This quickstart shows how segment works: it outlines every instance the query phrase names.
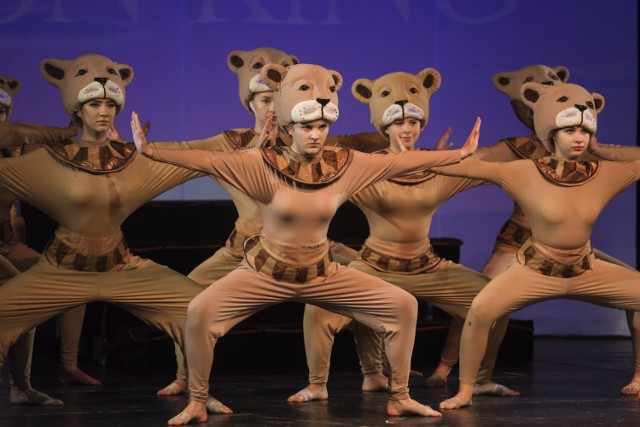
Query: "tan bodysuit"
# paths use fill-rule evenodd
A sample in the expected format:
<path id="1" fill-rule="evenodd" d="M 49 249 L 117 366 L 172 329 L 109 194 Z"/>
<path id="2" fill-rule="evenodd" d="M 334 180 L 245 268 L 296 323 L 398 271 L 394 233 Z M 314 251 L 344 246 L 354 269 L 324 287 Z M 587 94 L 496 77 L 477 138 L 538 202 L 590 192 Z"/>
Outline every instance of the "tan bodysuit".
<path id="1" fill-rule="evenodd" d="M 121 224 L 137 208 L 167 190 L 187 180 L 202 175 L 192 171 L 151 161 L 131 151 L 130 146 L 112 142 L 86 151 L 80 149 L 70 157 L 82 163 L 83 169 L 44 148 L 39 148 L 20 157 L 0 160 L 0 188 L 40 209 L 59 224 L 55 236 L 36 265 L 0 287 L 0 367 L 4 361 L 10 347 L 25 331 L 66 310 L 93 301 L 108 301 L 120 306 L 148 323 L 165 331 L 177 342 L 182 343 L 187 304 L 202 290 L 200 286 L 180 274 L 148 260 L 130 254 L 122 235 Z M 63 146 L 53 144 L 54 150 L 64 151 Z M 65 147 L 78 147 L 78 142 Z"/>
<path id="2" fill-rule="evenodd" d="M 255 201 L 246 194 L 224 180 L 217 180 L 230 196 L 238 213 L 234 228 L 223 246 L 210 257 L 194 268 L 187 276 L 203 286 L 208 286 L 232 271 L 239 265 L 244 256 L 243 244 L 247 238 L 259 233 L 262 227 L 262 219 L 260 211 Z M 157 142 L 150 144 L 155 148 L 177 150 L 201 150 L 227 152 L 233 152 L 255 147 L 260 135 L 250 128 L 242 128 L 227 131 L 209 138 L 182 142 Z M 328 138 L 327 144 L 335 146 L 357 147 L 363 150 L 375 150 L 380 144 L 381 138 L 376 134 L 365 134 L 350 136 L 337 136 Z M 186 364 L 179 346 L 175 347 L 177 366 L 176 379 L 186 380 L 187 376 Z M 278 146 L 291 145 L 290 137 L 278 131 L 264 146 L 269 146 L 273 145 Z M 338 260 L 343 250 L 339 249 L 339 244 L 331 242 L 334 259 Z"/>
<path id="3" fill-rule="evenodd" d="M 518 253 L 517 262 L 490 281 L 473 301 L 462 335 L 460 376 L 462 384 L 474 383 L 485 350 L 490 326 L 499 317 L 542 300 L 557 298 L 575 299 L 602 305 L 640 311 L 640 273 L 594 258 L 589 241 L 592 228 L 600 212 L 614 196 L 639 179 L 640 161 L 628 162 L 599 162 L 598 170 L 591 178 L 577 185 L 570 186 L 560 185 L 543 176 L 533 160 L 520 160 L 503 163 L 487 162 L 470 159 L 459 165 L 435 169 L 442 173 L 490 181 L 500 186 L 521 206 L 531 225 L 532 237 Z M 570 277 L 576 270 L 585 272 Z"/>
<path id="4" fill-rule="evenodd" d="M 433 251 L 428 237 L 433 214 L 441 204 L 459 192 L 483 183 L 482 181 L 425 174 L 423 182 L 389 180 L 376 183 L 356 194 L 350 199 L 365 213 L 371 232 L 357 258 L 350 266 L 391 283 L 463 320 L 473 299 L 490 279 L 453 262 L 439 258 Z M 335 334 L 348 325 L 352 328 L 356 342 L 363 375 L 382 374 L 381 337 L 368 328 L 364 328 L 349 319 L 308 304 L 305 308 L 304 333 L 310 384 L 326 384 L 329 372 L 329 362 Z M 508 322 L 506 316 L 492 332 L 492 352 L 484 361 L 483 376 L 490 378 L 499 346 Z M 453 354 L 442 354 L 443 360 L 452 365 L 458 360 L 458 344 L 445 348 Z M 418 261 L 422 256 L 425 261 Z"/>
<path id="5" fill-rule="evenodd" d="M 203 171 L 228 182 L 251 197 L 259 207 L 264 222 L 260 237 L 247 243 L 245 259 L 238 268 L 206 289 L 190 304 L 187 325 L 187 354 L 191 400 L 205 403 L 207 395 L 214 348 L 217 339 L 242 320 L 267 307 L 286 300 L 312 303 L 346 316 L 352 317 L 378 332 L 384 332 L 388 358 L 391 365 L 390 391 L 392 400 L 408 398 L 409 365 L 415 333 L 417 303 L 410 294 L 381 280 L 330 261 L 326 234 L 331 220 L 339 206 L 355 193 L 374 182 L 439 163 L 444 164 L 460 161 L 460 151 L 416 154 L 382 155 L 351 152 L 352 159 L 330 183 L 319 186 L 308 186 L 288 179 L 268 165 L 259 148 L 229 154 L 199 151 L 176 151 L 154 150 L 154 158 Z M 288 152 L 294 164 L 309 165 L 293 153 Z M 308 169 L 321 174 L 326 170 L 312 166 Z"/>

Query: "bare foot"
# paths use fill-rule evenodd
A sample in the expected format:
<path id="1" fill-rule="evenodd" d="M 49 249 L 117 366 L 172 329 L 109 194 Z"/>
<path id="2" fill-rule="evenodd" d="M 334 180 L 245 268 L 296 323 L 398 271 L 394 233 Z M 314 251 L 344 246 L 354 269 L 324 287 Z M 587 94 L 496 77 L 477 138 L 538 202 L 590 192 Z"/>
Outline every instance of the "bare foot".
<path id="1" fill-rule="evenodd" d="M 397 400 L 389 400 L 387 403 L 387 415 L 392 416 L 399 416 L 408 415 L 430 417 L 441 417 L 442 415 L 439 411 L 435 410 L 412 399 L 408 398 L 409 399 Z"/>
<path id="2" fill-rule="evenodd" d="M 473 391 L 473 396 L 486 396 L 509 397 L 515 397 L 521 394 L 517 391 L 509 388 L 503 385 L 492 382 L 488 383 L 482 384 L 474 384 Z"/>
<path id="3" fill-rule="evenodd" d="M 192 421 L 197 422 L 206 422 L 208 417 L 206 408 L 204 403 L 191 401 L 183 411 L 168 421 L 168 425 L 184 425 L 188 424 Z"/>
<path id="4" fill-rule="evenodd" d="M 182 394 L 186 393 L 187 388 L 187 384 L 185 380 L 180 379 L 176 379 L 170 384 L 157 392 L 157 396 L 173 396 Z"/>
<path id="5" fill-rule="evenodd" d="M 208 413 L 217 414 L 232 414 L 233 412 L 231 409 L 215 398 L 211 396 L 209 396 L 206 402 L 205 406 Z"/>
<path id="6" fill-rule="evenodd" d="M 450 410 L 464 408 L 472 405 L 472 399 L 466 397 L 459 392 L 457 395 L 451 398 L 445 400 L 440 403 L 439 408 L 441 409 Z"/>
<path id="7" fill-rule="evenodd" d="M 425 382 L 426 387 L 431 388 L 443 388 L 446 386 L 447 380 L 451 370 L 451 367 L 441 364 L 440 363 L 431 375 Z"/>
<path id="8" fill-rule="evenodd" d="M 629 395 L 638 394 L 640 393 L 640 377 L 636 376 L 634 376 L 630 383 L 623 387 L 620 391 L 621 394 Z"/>
<path id="9" fill-rule="evenodd" d="M 369 392 L 388 391 L 388 378 L 381 373 L 377 374 L 368 375 L 364 376 L 362 386 L 362 391 Z"/>
<path id="10" fill-rule="evenodd" d="M 38 391 L 32 388 L 21 390 L 12 387 L 10 393 L 10 404 L 17 405 L 29 405 L 52 406 L 59 406 L 63 405 L 63 402 L 44 393 Z"/>
<path id="11" fill-rule="evenodd" d="M 98 386 L 102 385 L 101 381 L 87 374 L 81 370 L 79 368 L 77 365 L 61 365 L 59 372 L 59 382 L 63 384 L 80 384 Z"/>
<path id="12" fill-rule="evenodd" d="M 323 400 L 328 400 L 328 391 L 325 385 L 310 384 L 305 388 L 290 396 L 287 400 L 287 402 L 292 403 L 303 403 L 312 401 Z"/>

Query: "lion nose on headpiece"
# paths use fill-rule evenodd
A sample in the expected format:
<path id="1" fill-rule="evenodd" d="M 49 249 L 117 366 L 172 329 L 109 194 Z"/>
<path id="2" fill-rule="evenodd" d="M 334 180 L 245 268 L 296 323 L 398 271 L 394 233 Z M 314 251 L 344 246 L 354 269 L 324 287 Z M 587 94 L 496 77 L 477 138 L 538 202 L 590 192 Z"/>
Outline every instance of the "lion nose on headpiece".
<path id="1" fill-rule="evenodd" d="M 109 79 L 105 77 L 97 77 L 93 80 L 103 85 L 105 85 Z"/>
<path id="2" fill-rule="evenodd" d="M 587 106 L 579 104 L 575 104 L 575 108 L 576 108 L 581 112 L 585 112 L 583 111 L 587 110 Z"/>
<path id="3" fill-rule="evenodd" d="M 324 107 L 325 106 L 330 102 L 330 99 L 318 98 L 316 98 L 316 101 Z"/>
<path id="4" fill-rule="evenodd" d="M 399 100 L 401 101 L 396 101 L 395 103 L 402 107 L 403 106 L 409 101 L 405 100 Z"/>

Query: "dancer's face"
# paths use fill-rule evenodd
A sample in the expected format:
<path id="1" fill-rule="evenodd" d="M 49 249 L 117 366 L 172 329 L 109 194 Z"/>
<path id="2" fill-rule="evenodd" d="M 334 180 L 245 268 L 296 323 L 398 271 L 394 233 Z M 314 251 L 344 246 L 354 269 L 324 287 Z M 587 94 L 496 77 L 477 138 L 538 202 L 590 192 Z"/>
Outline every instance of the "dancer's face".
<path id="1" fill-rule="evenodd" d="M 6 122 L 7 120 L 7 110 L 5 106 L 4 105 L 0 105 L 0 122 Z"/>
<path id="2" fill-rule="evenodd" d="M 321 153 L 329 131 L 329 124 L 323 120 L 315 120 L 315 121 L 303 123 L 297 123 L 293 125 L 291 132 L 293 141 L 291 147 L 293 151 L 306 157 L 314 157 Z"/>
<path id="3" fill-rule="evenodd" d="M 555 156 L 567 160 L 574 160 L 580 156 L 586 149 L 590 141 L 591 135 L 587 130 L 581 127 L 569 127 L 557 130 L 555 134 L 555 150 L 554 152 Z"/>
<path id="4" fill-rule="evenodd" d="M 397 120 L 387 127 L 385 131 L 389 135 L 390 146 L 392 150 L 398 152 L 403 150 L 403 148 L 407 150 L 412 150 L 421 133 L 421 125 L 420 121 L 414 118 L 405 118 L 407 119 Z"/>
<path id="5" fill-rule="evenodd" d="M 255 115 L 257 125 L 260 128 L 264 127 L 266 122 L 269 117 L 273 117 L 272 126 L 271 130 L 275 130 L 277 127 L 277 116 L 275 115 L 274 102 L 273 103 L 274 96 L 273 92 L 263 92 L 255 95 L 250 102 L 250 104 Z"/>
<path id="6" fill-rule="evenodd" d="M 101 139 L 106 138 L 107 131 L 113 126 L 117 110 L 115 102 L 108 99 L 93 99 L 83 104 L 80 112 L 78 113 L 83 122 L 83 134 L 94 138 Z"/>

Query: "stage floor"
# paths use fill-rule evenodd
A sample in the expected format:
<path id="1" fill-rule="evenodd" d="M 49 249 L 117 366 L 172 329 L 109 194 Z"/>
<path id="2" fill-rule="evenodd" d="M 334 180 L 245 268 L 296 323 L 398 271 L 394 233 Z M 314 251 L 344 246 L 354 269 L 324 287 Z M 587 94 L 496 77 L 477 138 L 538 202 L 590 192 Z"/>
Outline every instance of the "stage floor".
<path id="1" fill-rule="evenodd" d="M 422 426 L 426 425 L 475 427 L 514 426 L 640 426 L 640 399 L 636 396 L 621 396 L 618 391 L 630 378 L 632 371 L 631 342 L 627 339 L 581 339 L 537 338 L 535 342 L 534 363 L 526 368 L 499 368 L 496 380 L 521 391 L 522 395 L 517 398 L 476 397 L 471 408 L 444 412 L 443 418 L 393 418 L 385 416 L 385 394 L 359 392 L 360 378 L 357 370 L 333 372 L 329 386 L 330 397 L 328 401 L 302 404 L 286 404 L 286 397 L 306 385 L 306 372 L 221 372 L 215 376 L 213 394 L 236 411 L 232 416 L 210 415 L 208 423 L 200 425 L 249 426 Z M 170 417 L 181 411 L 187 400 L 185 396 L 157 398 L 154 391 L 167 384 L 168 375 L 143 377 L 106 369 L 86 362 L 82 364 L 86 370 L 102 380 L 104 385 L 100 387 L 59 385 L 56 381 L 57 365 L 40 357 L 35 361 L 33 383 L 37 388 L 63 400 L 66 405 L 59 407 L 9 406 L 7 368 L 3 369 L 0 385 L 0 427 L 163 426 Z M 454 394 L 457 384 L 455 372 L 446 389 L 426 389 L 423 378 L 411 377 L 412 397 L 435 408 L 439 401 Z M 432 367 L 415 367 L 427 372 Z"/>

